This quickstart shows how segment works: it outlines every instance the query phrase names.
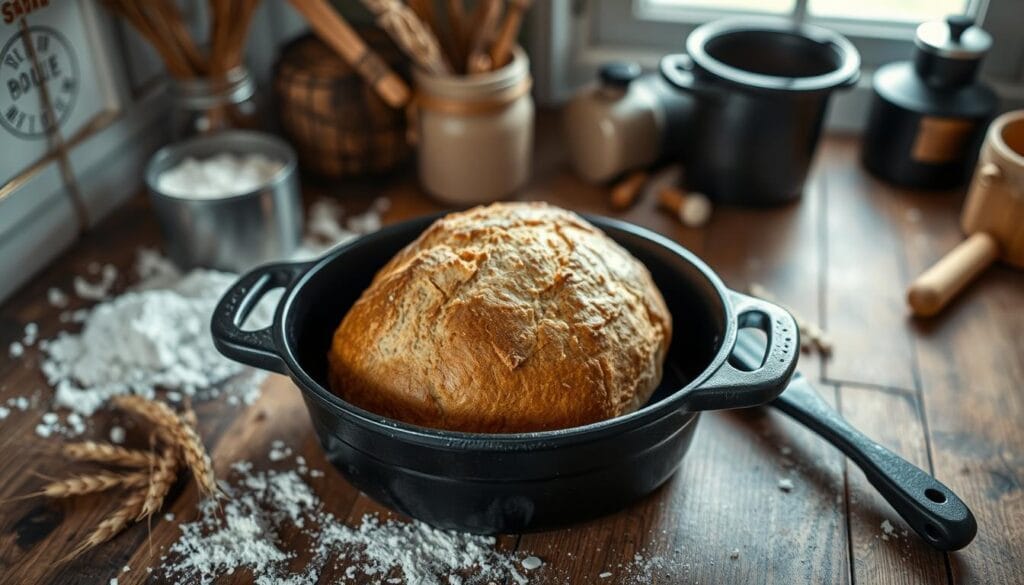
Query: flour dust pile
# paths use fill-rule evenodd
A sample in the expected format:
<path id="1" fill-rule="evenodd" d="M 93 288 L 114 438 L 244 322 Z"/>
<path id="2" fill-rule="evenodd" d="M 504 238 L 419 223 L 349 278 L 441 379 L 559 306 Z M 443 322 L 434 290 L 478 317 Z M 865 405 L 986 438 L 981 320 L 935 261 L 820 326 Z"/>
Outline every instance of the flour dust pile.
<path id="1" fill-rule="evenodd" d="M 196 270 L 184 275 L 176 275 L 166 272 L 151 275 L 160 283 L 143 280 L 136 289 L 96 305 L 86 316 L 80 333 L 61 332 L 56 338 L 42 342 L 40 346 L 45 356 L 41 366 L 49 384 L 55 388 L 55 406 L 66 408 L 81 415 L 90 415 L 112 396 L 130 393 L 153 397 L 157 389 L 167 390 L 171 397 L 194 396 L 242 373 L 245 367 L 223 357 L 215 350 L 209 331 L 209 320 L 220 297 L 235 280 L 236 275 L 206 270 Z M 270 320 L 265 313 L 260 318 Z M 257 387 L 260 380 L 252 380 Z"/>
<path id="2" fill-rule="evenodd" d="M 155 572 L 176 583 L 210 583 L 223 576 L 247 569 L 257 585 L 313 585 L 328 570 L 338 582 L 360 581 L 385 584 L 468 585 L 496 582 L 529 583 L 524 566 L 538 567 L 533 562 L 524 564 L 515 555 L 496 550 L 494 538 L 433 529 L 423 523 L 383 520 L 374 515 L 365 515 L 354 529 L 321 508 L 321 503 L 303 477 L 302 470 L 255 471 L 249 462 L 239 462 L 233 466 L 234 482 L 224 487 L 229 498 L 219 505 L 209 500 L 201 507 L 199 520 L 181 525 L 181 537 L 167 550 L 165 564 Z M 304 551 L 308 562 L 296 562 L 296 551 Z"/>

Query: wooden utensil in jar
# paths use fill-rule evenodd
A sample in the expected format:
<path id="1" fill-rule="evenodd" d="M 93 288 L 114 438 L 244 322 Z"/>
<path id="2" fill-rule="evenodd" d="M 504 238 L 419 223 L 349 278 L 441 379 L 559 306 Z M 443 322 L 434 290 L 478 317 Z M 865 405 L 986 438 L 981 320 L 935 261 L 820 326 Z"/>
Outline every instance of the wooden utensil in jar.
<path id="1" fill-rule="evenodd" d="M 961 216 L 961 226 L 969 237 L 918 278 L 908 290 L 908 301 L 914 314 L 918 316 L 931 316 L 939 312 L 961 290 L 998 258 L 1016 268 L 1024 268 L 1024 110 L 1018 110 L 999 117 L 990 125 Z"/>
<path id="2" fill-rule="evenodd" d="M 505 66 L 511 57 L 512 49 L 521 26 L 524 14 L 531 4 L 531 0 L 511 0 L 508 4 L 507 14 L 499 32 L 497 39 L 491 49 L 490 55 L 492 68 L 496 69 Z"/>
<path id="3" fill-rule="evenodd" d="M 402 107 L 408 103 L 411 93 L 407 84 L 378 56 L 369 48 L 347 22 L 324 0 L 289 0 L 293 7 L 305 17 L 315 34 L 342 57 L 370 84 L 386 103 L 395 108 Z"/>

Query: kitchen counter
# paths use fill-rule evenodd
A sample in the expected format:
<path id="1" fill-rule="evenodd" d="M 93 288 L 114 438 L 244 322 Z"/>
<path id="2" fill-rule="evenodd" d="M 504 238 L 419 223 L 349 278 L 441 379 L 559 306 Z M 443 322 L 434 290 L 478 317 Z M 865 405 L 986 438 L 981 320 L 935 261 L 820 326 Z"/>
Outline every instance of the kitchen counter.
<path id="1" fill-rule="evenodd" d="M 999 265 L 989 270 L 939 317 L 925 322 L 909 318 L 903 295 L 908 282 L 962 239 L 957 224 L 962 193 L 925 194 L 897 191 L 870 178 L 859 166 L 854 138 L 826 138 L 801 203 L 771 210 L 719 209 L 706 229 L 685 229 L 647 199 L 620 216 L 668 235 L 706 260 L 733 289 L 760 283 L 780 301 L 827 330 L 836 346 L 831 359 L 804 353 L 799 368 L 855 426 L 944 481 L 972 507 L 980 526 L 976 540 L 963 551 L 945 555 L 931 550 L 908 528 L 839 452 L 780 413 L 770 409 L 704 414 L 693 444 L 678 473 L 652 496 L 615 515 L 560 531 L 499 537 L 498 546 L 537 555 L 545 564 L 529 574 L 532 583 L 636 583 L 640 564 L 656 583 L 1024 583 L 1024 299 L 1024 274 Z M 108 500 L 53 501 L 37 498 L 0 506 L 0 582 L 77 584 L 158 582 L 143 569 L 159 564 L 160 551 L 178 536 L 177 523 L 154 519 L 150 537 L 144 522 L 71 562 L 57 563 L 117 502 Z M 388 512 L 347 484 L 323 459 L 298 391 L 285 378 L 273 376 L 258 401 L 247 408 L 216 400 L 197 405 L 201 430 L 220 475 L 235 461 L 245 458 L 266 466 L 271 442 L 281 439 L 327 475 L 309 480 L 331 513 L 355 521 L 368 511 Z M 45 298 L 51 285 L 71 291 L 71 280 L 93 262 L 112 263 L 129 276 L 137 247 L 159 245 L 159 233 L 145 198 L 140 195 L 105 221 L 0 308 L 0 348 L 19 338 L 26 322 L 38 322 L 43 340 L 66 328 Z M 0 500 L 35 491 L 44 482 L 37 474 L 60 475 L 64 464 L 54 452 L 58 439 L 41 439 L 32 432 L 42 411 L 13 412 L 0 423 Z M 582 184 L 567 171 L 557 141 L 540 139 L 533 181 L 520 198 L 544 200 L 579 211 L 609 214 L 606 190 Z M 392 200 L 385 223 L 440 209 L 406 175 L 306 188 L 309 195 L 336 193 L 348 210 L 360 211 L 379 194 Z M 0 401 L 39 390 L 45 401 L 50 392 L 40 371 L 37 347 L 18 360 L 0 356 Z M 180 519 L 193 518 L 197 495 L 194 482 L 180 482 L 165 509 Z M 325 584 L 344 573 L 343 564 L 320 579 Z M 240 571 L 224 582 L 246 583 L 251 577 Z"/>

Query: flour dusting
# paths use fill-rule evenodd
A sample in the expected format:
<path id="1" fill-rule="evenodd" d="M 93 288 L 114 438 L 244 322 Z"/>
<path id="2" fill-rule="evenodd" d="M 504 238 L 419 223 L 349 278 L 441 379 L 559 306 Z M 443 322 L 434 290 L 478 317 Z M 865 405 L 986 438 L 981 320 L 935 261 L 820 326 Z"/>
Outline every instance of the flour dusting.
<path id="1" fill-rule="evenodd" d="M 234 281 L 236 275 L 206 270 L 195 270 L 179 278 L 164 288 L 153 288 L 144 280 L 138 290 L 130 291 L 92 308 L 78 334 L 62 332 L 55 338 L 41 343 L 45 356 L 41 369 L 50 385 L 55 388 L 55 405 L 89 416 L 113 395 L 136 394 L 153 397 L 157 389 L 175 391 L 193 396 L 243 372 L 244 366 L 225 358 L 215 349 L 209 330 L 210 317 L 219 298 Z M 157 278 L 167 278 L 162 272 Z"/>
<path id="2" fill-rule="evenodd" d="M 250 462 L 238 462 L 232 467 L 234 482 L 223 487 L 230 498 L 220 505 L 210 500 L 201 505 L 199 520 L 180 525 L 181 536 L 168 550 L 161 573 L 178 583 L 208 583 L 239 570 L 249 570 L 258 585 L 303 585 L 316 583 L 326 570 L 342 583 L 367 579 L 374 583 L 415 583 L 420 585 L 477 584 L 506 581 L 527 584 L 527 578 L 519 567 L 539 568 L 539 560 L 520 563 L 516 555 L 495 549 L 495 538 L 436 529 L 417 521 L 405 522 L 366 514 L 354 528 L 322 509 L 321 502 L 297 470 L 256 471 Z M 311 560 L 303 567 L 295 567 L 296 551 L 304 548 Z"/>

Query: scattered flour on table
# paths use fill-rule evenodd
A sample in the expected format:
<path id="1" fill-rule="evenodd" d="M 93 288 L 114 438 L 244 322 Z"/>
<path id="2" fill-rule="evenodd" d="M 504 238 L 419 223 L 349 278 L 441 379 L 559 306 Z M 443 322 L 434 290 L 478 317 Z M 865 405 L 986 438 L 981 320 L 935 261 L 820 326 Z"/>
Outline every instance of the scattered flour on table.
<path id="1" fill-rule="evenodd" d="M 435 529 L 423 523 L 382 519 L 370 513 L 362 518 L 354 528 L 322 509 L 320 501 L 300 473 L 293 470 L 256 471 L 248 461 L 233 465 L 233 482 L 223 486 L 229 497 L 220 503 L 208 501 L 201 505 L 199 520 L 180 525 L 181 535 L 167 550 L 166 560 L 158 572 L 177 583 L 210 583 L 237 570 L 248 569 L 257 585 L 300 585 L 317 583 L 325 568 L 331 568 L 344 581 L 369 578 L 373 583 L 416 583 L 422 585 L 464 584 L 469 585 L 503 581 L 528 583 L 514 554 L 496 550 L 494 538 Z M 311 559 L 304 568 L 293 567 L 296 551 L 304 548 Z"/>
<path id="2" fill-rule="evenodd" d="M 899 538 L 900 534 L 898 534 L 894 525 L 887 519 L 886 519 L 881 522 L 880 526 L 882 530 L 881 540 L 885 541 L 889 541 L 890 537 L 895 538 Z M 904 530 L 903 534 L 904 536 L 908 533 Z"/>
<path id="3" fill-rule="evenodd" d="M 26 347 L 30 347 L 35 344 L 38 338 L 38 331 L 39 333 L 38 325 L 34 322 L 30 322 L 24 327 L 22 342 Z"/>
<path id="4" fill-rule="evenodd" d="M 84 299 L 91 300 L 102 300 L 107 298 L 112 288 L 116 281 L 118 274 L 116 267 L 110 264 L 107 264 L 102 267 L 99 280 L 91 282 L 80 276 L 76 276 L 73 282 L 76 295 Z"/>
<path id="5" fill-rule="evenodd" d="M 221 295 L 235 280 L 235 275 L 205 270 L 195 270 L 183 276 L 166 288 L 151 288 L 128 292 L 92 308 L 79 334 L 63 332 L 56 337 L 41 344 L 45 357 L 41 367 L 50 385 L 56 389 L 55 405 L 89 416 L 112 396 L 123 394 L 154 395 L 157 389 L 176 391 L 192 396 L 243 372 L 245 367 L 220 355 L 214 347 L 209 330 L 209 319 Z"/>
<path id="6" fill-rule="evenodd" d="M 296 261 L 315 258 L 334 248 L 350 241 L 361 235 L 377 231 L 382 226 L 382 214 L 390 208 L 390 199 L 381 197 L 374 200 L 368 210 L 361 214 L 350 215 L 346 220 L 343 208 L 336 200 L 324 198 L 314 202 L 309 211 L 306 221 L 306 235 L 300 248 L 291 258 Z"/>
<path id="7" fill-rule="evenodd" d="M 36 435 L 46 438 L 56 435 L 62 435 L 66 437 L 75 437 L 79 436 L 85 432 L 86 427 L 84 418 L 77 412 L 72 411 L 62 420 L 58 414 L 54 412 L 47 412 L 43 414 L 39 422 L 35 428 Z"/>
<path id="8" fill-rule="evenodd" d="M 34 322 L 29 322 L 24 329 L 21 341 L 15 341 L 10 344 L 8 353 L 10 358 L 17 358 L 23 356 L 26 349 L 34 345 L 38 338 L 38 325 Z"/>
<path id="9" fill-rule="evenodd" d="M 57 308 L 62 308 L 66 307 L 69 301 L 67 294 L 57 287 L 50 287 L 47 292 L 47 298 L 50 305 Z"/>
<path id="10" fill-rule="evenodd" d="M 268 459 L 273 462 L 281 461 L 292 456 L 292 452 L 291 448 L 287 447 L 283 441 L 276 440 L 271 444 L 271 448 L 268 454 Z M 300 466 L 305 464 L 300 463 Z"/>

